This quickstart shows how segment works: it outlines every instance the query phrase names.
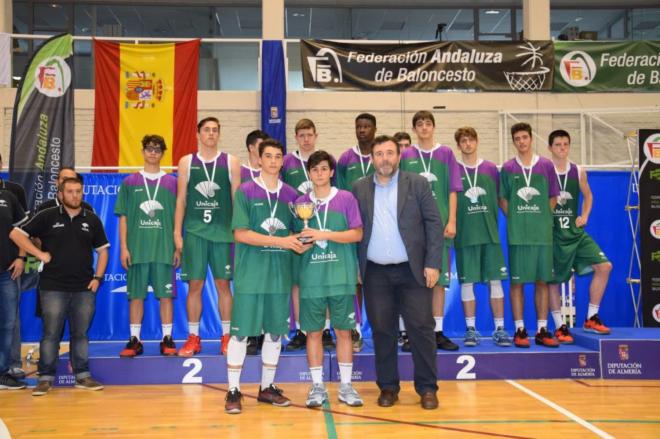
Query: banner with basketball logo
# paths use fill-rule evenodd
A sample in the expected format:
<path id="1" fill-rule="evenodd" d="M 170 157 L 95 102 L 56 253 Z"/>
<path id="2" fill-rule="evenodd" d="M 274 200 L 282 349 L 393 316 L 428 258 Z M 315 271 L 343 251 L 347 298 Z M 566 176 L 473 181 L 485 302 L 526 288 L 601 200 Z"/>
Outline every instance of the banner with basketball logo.
<path id="1" fill-rule="evenodd" d="M 72 70 L 73 55 L 72 36 L 67 33 L 47 39 L 34 54 L 23 74 L 18 88 L 14 105 L 12 124 L 9 167 L 10 179 L 21 185 L 25 189 L 28 208 L 31 211 L 48 199 L 54 197 L 57 190 L 57 176 L 61 166 L 73 166 L 75 161 L 74 136 L 74 94 L 72 88 Z"/>
<path id="2" fill-rule="evenodd" d="M 555 42 L 555 78 L 553 91 L 558 92 L 656 92 L 660 91 L 660 41 L 632 41 L 628 42 Z"/>
<path id="3" fill-rule="evenodd" d="M 145 134 L 158 134 L 164 138 L 168 148 L 161 162 L 163 166 L 176 165 L 182 156 L 195 150 L 197 145 L 196 137 L 198 66 L 200 39 L 177 43 L 153 44 L 128 44 L 94 40 L 95 74 L 95 112 L 92 166 L 140 166 L 144 163 L 141 151 L 141 140 Z"/>
<path id="4" fill-rule="evenodd" d="M 639 215 L 640 229 L 641 287 L 642 319 L 645 327 L 660 327 L 660 129 L 654 130 L 643 129 L 638 131 L 639 154 L 639 201 L 640 211 Z"/>
<path id="5" fill-rule="evenodd" d="M 551 91 L 553 82 L 554 53 L 552 41 L 489 42 L 475 41 L 430 42 L 402 44 L 389 44 L 341 43 L 323 40 L 302 40 L 301 45 L 301 59 L 304 87 L 309 88 L 379 91 L 410 91 L 467 90 L 519 92 L 540 91 Z"/>

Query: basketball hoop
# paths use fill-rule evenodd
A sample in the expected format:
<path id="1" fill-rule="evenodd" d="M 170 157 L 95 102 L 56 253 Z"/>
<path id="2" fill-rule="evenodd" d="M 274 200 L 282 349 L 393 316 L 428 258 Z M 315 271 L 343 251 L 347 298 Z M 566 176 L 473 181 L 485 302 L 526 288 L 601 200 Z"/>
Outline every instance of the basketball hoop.
<path id="1" fill-rule="evenodd" d="M 510 86 L 510 88 L 516 91 L 536 91 L 542 88 L 547 74 L 551 70 L 546 67 L 540 67 L 540 70 L 527 72 L 504 72 L 506 78 Z"/>

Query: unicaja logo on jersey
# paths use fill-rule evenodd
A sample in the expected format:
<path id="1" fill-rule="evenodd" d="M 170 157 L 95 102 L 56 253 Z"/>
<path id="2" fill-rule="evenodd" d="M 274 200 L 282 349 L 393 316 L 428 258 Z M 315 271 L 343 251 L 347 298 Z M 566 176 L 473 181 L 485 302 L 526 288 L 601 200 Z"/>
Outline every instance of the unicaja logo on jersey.
<path id="1" fill-rule="evenodd" d="M 523 187 L 517 191 L 517 195 L 526 202 L 527 202 L 531 201 L 534 196 L 539 196 L 540 194 L 537 189 L 536 189 L 532 187 Z"/>
<path id="2" fill-rule="evenodd" d="M 204 181 L 197 184 L 195 188 L 200 194 L 206 198 L 213 198 L 216 191 L 220 190 L 220 187 L 214 182 Z"/>
<path id="3" fill-rule="evenodd" d="M 163 210 L 163 206 L 157 201 L 153 200 L 148 200 L 140 204 L 140 209 L 147 215 L 152 218 L 155 217 L 156 211 L 157 210 Z"/>
<path id="4" fill-rule="evenodd" d="M 479 197 L 483 195 L 487 195 L 487 193 L 483 188 L 476 186 L 465 191 L 464 195 L 469 199 L 472 204 L 476 204 L 478 201 Z"/>
<path id="5" fill-rule="evenodd" d="M 562 57 L 559 68 L 563 80 L 570 85 L 576 87 L 583 87 L 589 85 L 593 80 L 597 72 L 597 67 L 592 57 L 584 51 L 571 51 Z"/>
<path id="6" fill-rule="evenodd" d="M 307 60 L 312 77 L 315 82 L 325 83 L 330 82 L 340 83 L 343 82 L 343 78 L 342 69 L 337 54 L 333 49 L 327 48 L 322 48 L 317 52 L 316 56 L 308 56 Z M 333 66 L 337 73 L 337 77 L 333 77 Z"/>
<path id="7" fill-rule="evenodd" d="M 558 197 L 557 198 L 557 202 L 560 206 L 564 206 L 568 201 L 573 200 L 572 196 L 569 192 L 565 191 L 560 191 L 560 193 Z"/>

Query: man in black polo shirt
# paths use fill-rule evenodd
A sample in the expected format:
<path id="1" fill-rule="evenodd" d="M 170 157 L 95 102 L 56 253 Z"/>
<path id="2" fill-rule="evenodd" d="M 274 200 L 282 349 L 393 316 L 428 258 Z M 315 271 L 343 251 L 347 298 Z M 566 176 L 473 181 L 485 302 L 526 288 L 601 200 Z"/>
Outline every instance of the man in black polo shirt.
<path id="1" fill-rule="evenodd" d="M 10 237 L 19 247 L 36 256 L 44 264 L 39 283 L 43 325 L 43 334 L 40 346 L 39 381 L 32 396 L 41 396 L 49 391 L 54 380 L 63 324 L 68 317 L 71 333 L 71 361 L 76 380 L 75 387 L 90 390 L 101 390 L 104 386 L 92 378 L 88 366 L 88 341 L 87 334 L 95 309 L 95 295 L 107 266 L 109 245 L 100 219 L 92 212 L 82 208 L 82 182 L 78 179 L 65 179 L 59 187 L 61 205 L 41 211 L 26 223 L 11 232 Z M 30 241 L 30 237 L 40 238 L 41 250 Z M 95 271 L 93 268 L 93 249 L 99 254 Z"/>
<path id="2" fill-rule="evenodd" d="M 19 291 L 16 279 L 23 273 L 24 262 L 13 242 L 8 238 L 11 230 L 27 219 L 27 215 L 14 195 L 9 190 L 0 190 L 0 250 L 0 300 L 0 389 L 21 389 L 26 387 L 25 383 L 18 381 L 9 373 L 12 338 L 15 326 L 19 300 Z"/>

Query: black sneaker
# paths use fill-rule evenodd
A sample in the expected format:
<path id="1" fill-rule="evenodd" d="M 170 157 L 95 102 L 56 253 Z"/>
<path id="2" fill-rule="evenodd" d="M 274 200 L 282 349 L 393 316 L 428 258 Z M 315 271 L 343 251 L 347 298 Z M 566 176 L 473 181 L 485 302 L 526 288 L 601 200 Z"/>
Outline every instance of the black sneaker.
<path id="1" fill-rule="evenodd" d="M 553 348 L 559 348 L 559 343 L 546 328 L 542 327 L 535 335 L 535 343 L 538 345 Z"/>
<path id="2" fill-rule="evenodd" d="M 120 352 L 120 357 L 128 358 L 132 358 L 139 355 L 143 355 L 143 346 L 136 336 L 132 336 L 127 343 L 125 348 Z"/>
<path id="3" fill-rule="evenodd" d="M 329 350 L 335 350 L 336 346 L 331 334 L 330 329 L 325 329 L 322 334 L 322 345 L 324 349 Z"/>
<path id="4" fill-rule="evenodd" d="M 402 352 L 410 352 L 411 350 L 409 338 L 406 331 L 400 331 L 399 334 L 399 344 L 401 347 Z"/>
<path id="5" fill-rule="evenodd" d="M 295 334 L 287 345 L 285 349 L 287 351 L 295 351 L 302 350 L 306 348 L 306 335 L 300 330 L 296 330 Z"/>
<path id="6" fill-rule="evenodd" d="M 273 384 L 265 389 L 260 389 L 258 394 L 257 401 L 270 404 L 279 407 L 286 407 L 291 405 L 290 399 L 283 395 L 283 391 L 277 387 Z"/>
<path id="7" fill-rule="evenodd" d="M 25 382 L 19 381 L 14 378 L 10 375 L 6 373 L 0 376 L 0 389 L 13 390 L 18 390 L 26 388 L 27 386 Z"/>
<path id="8" fill-rule="evenodd" d="M 165 336 L 162 340 L 160 344 L 160 351 L 161 355 L 168 356 L 177 356 L 177 351 L 176 346 L 171 336 Z"/>
<path id="9" fill-rule="evenodd" d="M 259 348 L 258 347 L 258 341 L 256 336 L 254 337 L 248 337 L 247 341 L 247 345 L 246 354 L 251 356 L 258 355 Z"/>
<path id="10" fill-rule="evenodd" d="M 455 351 L 459 349 L 459 346 L 451 341 L 451 340 L 444 335 L 442 331 L 437 331 L 439 332 L 435 332 L 436 344 L 438 349 L 449 351 Z"/>
<path id="11" fill-rule="evenodd" d="M 229 391 L 226 395 L 225 412 L 229 414 L 237 414 L 241 413 L 242 409 L 242 394 L 238 389 L 234 388 Z"/>

